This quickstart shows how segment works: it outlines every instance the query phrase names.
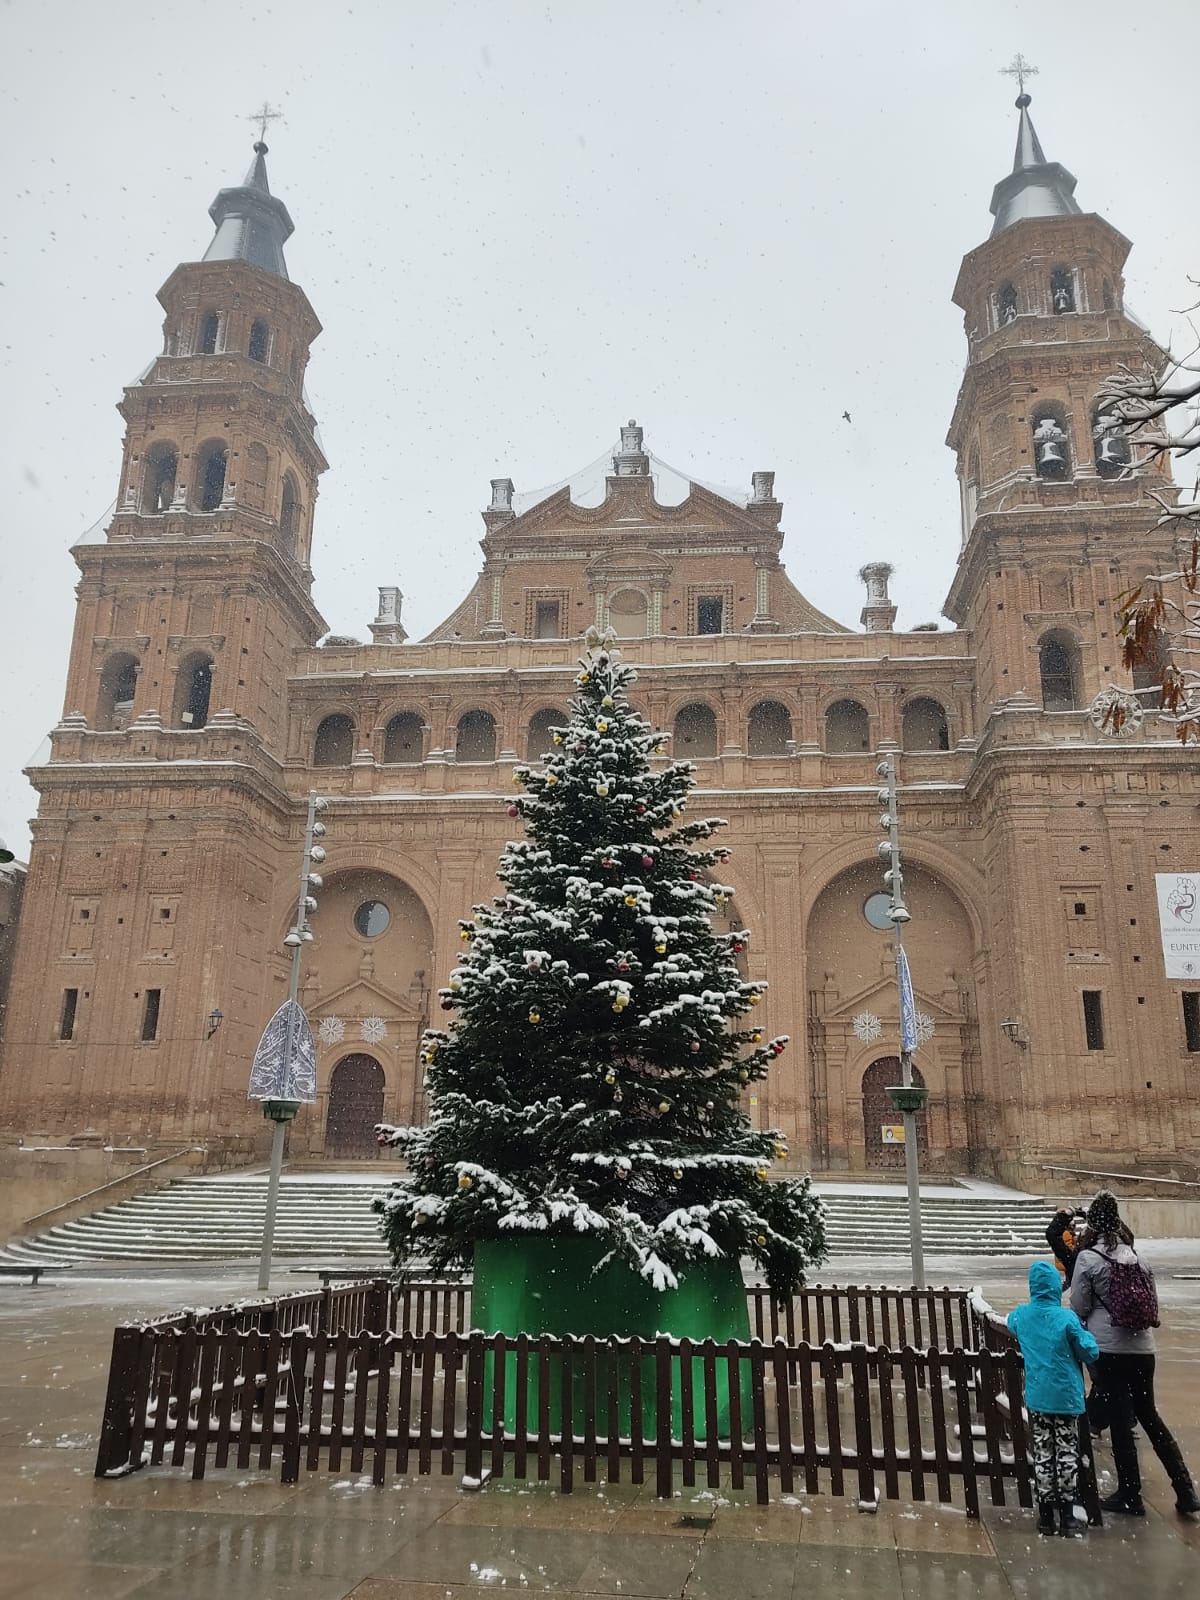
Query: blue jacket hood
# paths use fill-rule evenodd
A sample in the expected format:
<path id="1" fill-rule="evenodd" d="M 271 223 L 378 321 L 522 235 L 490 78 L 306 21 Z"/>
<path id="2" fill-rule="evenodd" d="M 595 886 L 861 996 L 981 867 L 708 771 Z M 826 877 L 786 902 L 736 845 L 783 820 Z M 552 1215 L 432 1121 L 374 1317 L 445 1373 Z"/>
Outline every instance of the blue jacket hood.
<path id="1" fill-rule="evenodd" d="M 1031 1300 L 1058 1305 L 1062 1302 L 1063 1283 L 1057 1268 L 1044 1260 L 1039 1260 L 1032 1264 L 1029 1273 L 1029 1290 Z"/>

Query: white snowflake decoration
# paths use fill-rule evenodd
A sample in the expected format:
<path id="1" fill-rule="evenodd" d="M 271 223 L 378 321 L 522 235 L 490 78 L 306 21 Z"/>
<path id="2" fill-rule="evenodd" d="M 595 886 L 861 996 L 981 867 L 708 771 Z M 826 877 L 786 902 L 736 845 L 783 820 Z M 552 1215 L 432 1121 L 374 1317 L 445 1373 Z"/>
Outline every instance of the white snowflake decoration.
<path id="1" fill-rule="evenodd" d="M 935 1023 L 933 1018 L 926 1014 L 918 1011 L 915 1017 L 914 1035 L 917 1046 L 925 1044 L 935 1035 Z"/>
<path id="2" fill-rule="evenodd" d="M 867 1043 L 875 1043 L 882 1035 L 882 1025 L 879 1017 L 868 1011 L 862 1011 L 854 1017 L 852 1023 L 853 1032 L 860 1041 Z"/>
<path id="3" fill-rule="evenodd" d="M 340 1043 L 345 1037 L 345 1023 L 340 1017 L 331 1015 L 321 1019 L 318 1030 L 318 1036 L 321 1043 L 326 1045 Z"/>
<path id="4" fill-rule="evenodd" d="M 360 1025 L 360 1037 L 365 1043 L 377 1044 L 383 1041 L 387 1035 L 385 1020 L 377 1016 L 371 1016 L 363 1019 Z"/>

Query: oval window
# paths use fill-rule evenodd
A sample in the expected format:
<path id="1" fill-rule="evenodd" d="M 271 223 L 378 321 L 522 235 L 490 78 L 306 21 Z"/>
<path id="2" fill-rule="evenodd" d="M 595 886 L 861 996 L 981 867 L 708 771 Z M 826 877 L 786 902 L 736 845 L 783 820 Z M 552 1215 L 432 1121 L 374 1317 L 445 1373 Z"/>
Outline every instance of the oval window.
<path id="1" fill-rule="evenodd" d="M 376 900 L 368 900 L 359 905 L 354 914 L 353 922 L 356 930 L 362 937 L 369 938 L 378 937 L 386 931 L 390 923 L 390 912 L 383 902 Z"/>
<path id="2" fill-rule="evenodd" d="M 891 905 L 890 895 L 880 892 L 870 896 L 863 905 L 863 913 L 867 921 L 873 928 L 883 931 L 890 931 L 893 926 L 889 913 Z"/>

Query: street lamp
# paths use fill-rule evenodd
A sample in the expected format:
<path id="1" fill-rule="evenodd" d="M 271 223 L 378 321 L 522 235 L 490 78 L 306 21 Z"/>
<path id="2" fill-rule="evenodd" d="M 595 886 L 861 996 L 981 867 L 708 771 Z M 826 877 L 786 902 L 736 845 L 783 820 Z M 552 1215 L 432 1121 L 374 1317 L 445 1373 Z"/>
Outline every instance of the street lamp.
<path id="1" fill-rule="evenodd" d="M 207 1015 L 205 1041 L 210 1040 L 220 1028 L 225 1016 L 219 1008 L 215 1008 Z"/>
<path id="2" fill-rule="evenodd" d="M 271 1160 L 258 1279 L 259 1291 L 268 1289 L 286 1130 L 303 1104 L 315 1101 L 315 1045 L 308 1019 L 298 1001 L 303 950 L 314 938 L 307 919 L 318 909 L 313 891 L 324 885 L 315 867 L 326 860 L 326 851 L 317 841 L 327 832 L 318 815 L 329 802 L 310 792 L 295 920 L 282 941 L 291 956 L 288 997 L 263 1032 L 252 1069 L 250 1095 L 261 1102 L 264 1116 L 273 1122 Z"/>
<path id="3" fill-rule="evenodd" d="M 876 796 L 883 809 L 878 823 L 887 836 L 878 846 L 879 858 L 887 864 L 883 882 L 889 894 L 888 920 L 893 924 L 900 1019 L 901 1053 L 901 1085 L 887 1087 L 888 1098 L 903 1119 L 913 1284 L 918 1288 L 925 1288 L 916 1123 L 916 1114 L 924 1109 L 928 1090 L 913 1083 L 912 1053 L 916 1046 L 915 1005 L 907 960 L 903 946 L 903 928 L 912 918 L 904 899 L 900 850 L 895 755 L 890 753 L 877 767 L 877 775 L 887 780 Z"/>

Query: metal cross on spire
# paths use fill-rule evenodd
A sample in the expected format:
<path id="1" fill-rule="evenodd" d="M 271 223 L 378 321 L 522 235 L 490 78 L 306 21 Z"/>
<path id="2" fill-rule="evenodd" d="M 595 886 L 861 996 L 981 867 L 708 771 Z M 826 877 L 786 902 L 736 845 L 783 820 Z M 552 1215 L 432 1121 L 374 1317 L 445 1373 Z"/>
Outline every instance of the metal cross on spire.
<path id="1" fill-rule="evenodd" d="M 272 121 L 281 119 L 283 114 L 271 108 L 268 101 L 265 99 L 260 109 L 245 119 L 259 124 L 259 143 L 264 142 L 268 124 Z"/>
<path id="2" fill-rule="evenodd" d="M 1018 83 L 1019 93 L 1023 95 L 1025 91 L 1025 78 L 1038 75 L 1039 69 L 1027 61 L 1021 52 L 1017 52 L 1009 65 L 999 70 L 1002 75 L 1009 75 L 1015 77 Z"/>

